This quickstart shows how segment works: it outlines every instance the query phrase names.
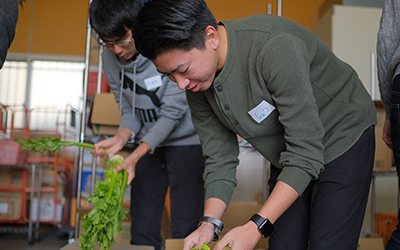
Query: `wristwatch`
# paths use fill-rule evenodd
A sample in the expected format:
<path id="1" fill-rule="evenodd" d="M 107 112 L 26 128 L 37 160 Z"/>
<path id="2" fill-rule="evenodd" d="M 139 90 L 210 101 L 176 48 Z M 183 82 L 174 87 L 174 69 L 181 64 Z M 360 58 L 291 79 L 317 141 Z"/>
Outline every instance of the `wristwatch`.
<path id="1" fill-rule="evenodd" d="M 257 226 L 259 230 L 261 233 L 262 237 L 266 238 L 270 236 L 274 229 L 274 225 L 268 220 L 257 214 L 254 214 L 251 218 L 250 220 L 254 222 Z"/>
<path id="2" fill-rule="evenodd" d="M 214 226 L 214 237 L 213 241 L 217 241 L 219 237 L 218 234 L 219 233 L 224 229 L 224 225 L 223 222 L 218 219 L 211 217 L 205 216 L 201 218 L 199 223 L 198 226 L 199 226 L 204 222 L 209 222 L 213 224 Z"/>

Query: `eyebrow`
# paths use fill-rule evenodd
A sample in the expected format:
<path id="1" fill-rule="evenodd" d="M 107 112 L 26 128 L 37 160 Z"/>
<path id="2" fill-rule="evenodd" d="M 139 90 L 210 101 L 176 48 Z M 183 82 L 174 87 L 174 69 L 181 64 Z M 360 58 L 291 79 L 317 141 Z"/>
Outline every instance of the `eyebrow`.
<path id="1" fill-rule="evenodd" d="M 130 40 L 128 39 L 124 39 L 130 36 L 128 36 L 128 33 L 127 33 L 126 35 L 122 37 L 117 39 L 114 41 L 106 40 L 100 37 L 100 39 L 104 42 L 117 42 L 126 40 Z"/>
<path id="2" fill-rule="evenodd" d="M 176 72 L 178 69 L 184 66 L 184 64 L 182 64 L 178 65 L 174 70 L 173 69 L 170 73 L 162 72 L 157 69 L 158 72 L 164 75 L 169 75 Z"/>

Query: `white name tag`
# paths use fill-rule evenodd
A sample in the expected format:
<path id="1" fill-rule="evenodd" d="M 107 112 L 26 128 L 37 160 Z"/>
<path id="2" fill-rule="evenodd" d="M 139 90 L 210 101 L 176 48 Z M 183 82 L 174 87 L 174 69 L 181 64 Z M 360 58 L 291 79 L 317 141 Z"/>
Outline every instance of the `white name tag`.
<path id="1" fill-rule="evenodd" d="M 264 100 L 261 103 L 247 113 L 258 123 L 262 122 L 265 118 L 269 116 L 271 112 L 276 108 Z"/>
<path id="2" fill-rule="evenodd" d="M 160 75 L 156 75 L 158 76 L 151 77 L 144 80 L 146 87 L 147 90 L 155 89 L 156 88 L 162 86 L 162 80 Z"/>

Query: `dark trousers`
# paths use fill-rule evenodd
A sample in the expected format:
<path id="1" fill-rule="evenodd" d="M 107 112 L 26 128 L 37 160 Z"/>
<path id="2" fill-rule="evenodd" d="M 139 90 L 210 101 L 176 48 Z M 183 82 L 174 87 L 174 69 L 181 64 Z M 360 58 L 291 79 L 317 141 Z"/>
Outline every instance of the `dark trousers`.
<path id="1" fill-rule="evenodd" d="M 171 215 L 171 233 L 173 238 L 184 238 L 196 229 L 199 221 L 203 214 L 204 200 L 204 182 L 202 176 L 205 167 L 205 163 L 200 145 L 194 146 L 174 146 L 157 148 L 153 154 L 147 154 L 140 159 L 136 167 L 136 175 L 131 185 L 131 215 L 132 219 L 131 230 L 131 244 L 147 245 L 154 246 L 156 250 L 160 250 L 161 246 L 161 223 L 167 189 L 170 185 Z"/>
<path id="2" fill-rule="evenodd" d="M 391 114 L 390 118 L 391 126 L 391 136 L 393 148 L 393 154 L 398 176 L 400 181 L 400 75 L 397 75 L 393 81 L 392 87 L 391 104 Z M 400 249 L 400 224 L 398 224 L 396 230 L 392 234 L 390 238 L 386 247 L 386 250 L 396 250 Z M 398 214 L 399 222 L 400 220 L 400 208 Z"/>
<path id="3" fill-rule="evenodd" d="M 373 168 L 375 145 L 375 136 L 374 125 L 365 131 L 357 142 L 347 151 L 339 157 L 325 165 L 325 170 L 319 175 L 319 179 L 311 182 L 305 191 L 295 202 L 275 223 L 275 229 L 269 238 L 270 250 L 307 250 L 309 245 L 309 250 L 356 250 L 367 203 Z M 275 186 L 280 170 L 275 167 L 271 167 L 270 190 Z"/>

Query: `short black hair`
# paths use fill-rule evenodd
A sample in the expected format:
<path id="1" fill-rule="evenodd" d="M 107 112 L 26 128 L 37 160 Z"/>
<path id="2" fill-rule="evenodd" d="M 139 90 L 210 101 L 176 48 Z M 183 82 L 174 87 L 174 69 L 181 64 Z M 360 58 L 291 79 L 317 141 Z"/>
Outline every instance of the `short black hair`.
<path id="1" fill-rule="evenodd" d="M 90 3 L 89 12 L 89 18 L 91 27 L 93 28 L 100 37 L 117 37 L 121 38 L 126 36 L 126 29 L 132 30 L 135 23 L 136 16 L 141 8 L 142 4 L 141 0 L 94 0 Z"/>
<path id="2" fill-rule="evenodd" d="M 144 4 L 136 19 L 136 23 L 133 30 L 133 34 L 137 50 L 144 56 L 152 60 L 158 56 L 173 49 L 189 50 L 193 48 L 201 49 L 205 48 L 205 35 L 206 27 L 211 25 L 217 29 L 217 23 L 214 16 L 209 9 L 205 1 L 201 0 L 150 0 Z"/>

